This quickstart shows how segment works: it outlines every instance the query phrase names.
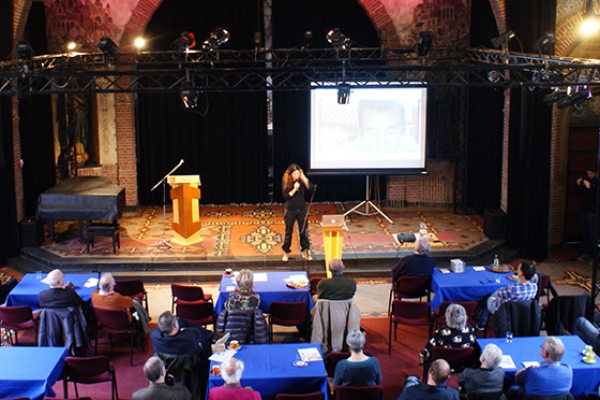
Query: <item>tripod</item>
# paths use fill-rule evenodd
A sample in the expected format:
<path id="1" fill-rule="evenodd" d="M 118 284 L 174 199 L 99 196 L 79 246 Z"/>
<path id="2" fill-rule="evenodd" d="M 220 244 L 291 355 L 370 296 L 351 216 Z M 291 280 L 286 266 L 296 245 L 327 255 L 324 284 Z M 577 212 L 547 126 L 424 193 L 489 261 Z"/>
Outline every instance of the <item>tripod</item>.
<path id="1" fill-rule="evenodd" d="M 163 191 L 162 195 L 163 209 L 163 234 L 161 240 L 149 246 L 154 247 L 160 248 L 162 247 L 171 248 L 175 247 L 167 241 L 166 236 L 166 186 L 167 178 L 171 175 L 183 164 L 184 160 L 182 158 L 178 164 L 158 182 L 154 186 L 150 191 L 154 191 L 162 182 L 162 187 Z"/>
<path id="2" fill-rule="evenodd" d="M 370 182 L 369 175 L 366 175 L 366 199 L 345 213 L 344 216 L 345 216 L 353 212 L 355 212 L 361 215 L 368 216 L 378 213 L 382 216 L 391 224 L 394 222 L 374 204 L 370 200 Z M 364 205 L 365 205 L 365 213 L 359 211 L 357 210 Z M 369 213 L 369 206 L 371 206 L 376 212 Z"/>

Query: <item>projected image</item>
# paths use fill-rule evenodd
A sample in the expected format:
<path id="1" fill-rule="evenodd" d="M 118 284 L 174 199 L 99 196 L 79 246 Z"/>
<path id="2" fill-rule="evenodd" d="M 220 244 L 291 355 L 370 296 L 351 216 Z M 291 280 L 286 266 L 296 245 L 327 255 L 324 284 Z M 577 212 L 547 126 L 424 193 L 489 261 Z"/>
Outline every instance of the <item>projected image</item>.
<path id="1" fill-rule="evenodd" d="M 388 170 L 422 170 L 425 166 L 426 89 L 420 88 L 360 88 L 351 90 L 349 104 L 337 104 L 337 88 L 321 88 L 311 90 L 311 119 L 310 170 L 316 172 L 364 172 Z"/>

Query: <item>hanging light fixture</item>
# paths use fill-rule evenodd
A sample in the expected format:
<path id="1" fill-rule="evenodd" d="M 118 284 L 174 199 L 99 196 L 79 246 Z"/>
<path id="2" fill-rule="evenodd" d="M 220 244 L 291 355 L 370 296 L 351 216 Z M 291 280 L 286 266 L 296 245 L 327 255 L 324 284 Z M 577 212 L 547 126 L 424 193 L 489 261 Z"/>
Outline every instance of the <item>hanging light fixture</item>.
<path id="1" fill-rule="evenodd" d="M 351 47 L 351 43 L 350 39 L 345 36 L 340 30 L 339 27 L 331 30 L 326 34 L 326 38 L 328 42 L 332 44 L 337 51 L 341 49 L 346 50 Z"/>
<path id="2" fill-rule="evenodd" d="M 209 52 L 214 50 L 225 43 L 230 39 L 230 35 L 229 31 L 225 28 L 218 28 L 211 33 L 208 39 L 203 42 L 202 47 L 204 51 Z"/>
<path id="3" fill-rule="evenodd" d="M 584 15 L 584 20 L 582 24 L 579 29 L 581 34 L 584 36 L 591 36 L 595 34 L 600 28 L 600 22 L 598 16 L 595 12 L 593 6 L 593 0 L 586 0 L 583 11 Z"/>

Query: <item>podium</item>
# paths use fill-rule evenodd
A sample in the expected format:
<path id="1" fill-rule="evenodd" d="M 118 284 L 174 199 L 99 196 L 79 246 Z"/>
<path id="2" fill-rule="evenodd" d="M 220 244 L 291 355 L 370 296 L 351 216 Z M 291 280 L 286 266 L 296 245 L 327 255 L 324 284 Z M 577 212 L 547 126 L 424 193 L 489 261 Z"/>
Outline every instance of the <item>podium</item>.
<path id="1" fill-rule="evenodd" d="M 172 227 L 175 233 L 175 237 L 171 241 L 183 245 L 188 245 L 202 242 L 200 235 L 201 224 L 199 214 L 199 200 L 201 197 L 201 192 L 199 188 L 201 184 L 199 175 L 170 175 L 167 181 L 171 187 L 170 194 L 173 207 L 173 220 Z"/>
<path id="2" fill-rule="evenodd" d="M 325 255 L 325 269 L 328 278 L 331 278 L 331 273 L 329 270 L 328 266 L 331 259 L 336 258 L 342 259 L 343 245 L 344 233 L 346 230 L 345 226 L 337 227 L 328 227 L 322 226 L 323 242 L 324 249 Z"/>

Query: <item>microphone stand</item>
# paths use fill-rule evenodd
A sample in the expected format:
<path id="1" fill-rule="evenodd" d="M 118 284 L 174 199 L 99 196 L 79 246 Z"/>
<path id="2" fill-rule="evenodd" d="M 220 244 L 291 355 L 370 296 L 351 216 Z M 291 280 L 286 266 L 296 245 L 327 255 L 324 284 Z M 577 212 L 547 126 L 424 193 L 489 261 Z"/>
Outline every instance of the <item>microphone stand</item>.
<path id="1" fill-rule="evenodd" d="M 317 185 L 313 183 L 313 188 L 311 197 L 308 205 L 307 210 L 306 216 L 303 222 L 303 226 L 301 227 L 300 234 L 304 232 L 307 227 L 307 222 L 309 218 L 311 205 L 312 205 L 317 187 Z M 305 264 L 305 268 L 303 268 L 306 272 L 308 277 L 309 273 L 310 264 L 308 261 L 310 260 L 302 258 L 303 262 L 303 267 Z M 309 253 L 310 251 L 310 238 L 308 238 L 309 240 Z"/>
<path id="2" fill-rule="evenodd" d="M 162 192 L 163 208 L 163 234 L 161 240 L 149 246 L 154 247 L 160 248 L 162 246 L 169 248 L 175 247 L 167 241 L 166 236 L 166 184 L 167 178 L 171 175 L 183 164 L 184 160 L 182 158 L 181 161 L 168 173 L 159 181 L 152 187 L 150 191 L 154 191 L 162 182 L 163 194 Z"/>

